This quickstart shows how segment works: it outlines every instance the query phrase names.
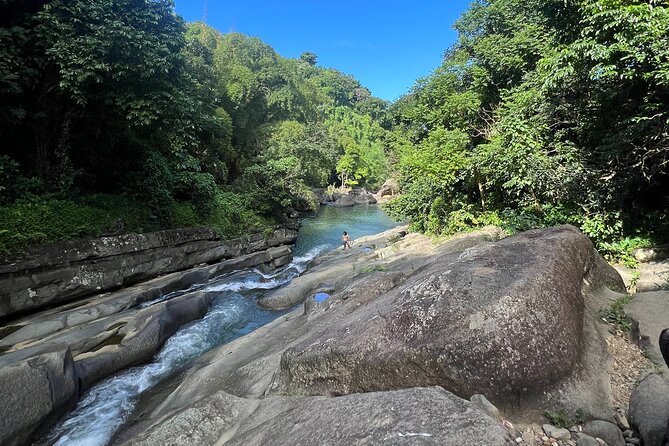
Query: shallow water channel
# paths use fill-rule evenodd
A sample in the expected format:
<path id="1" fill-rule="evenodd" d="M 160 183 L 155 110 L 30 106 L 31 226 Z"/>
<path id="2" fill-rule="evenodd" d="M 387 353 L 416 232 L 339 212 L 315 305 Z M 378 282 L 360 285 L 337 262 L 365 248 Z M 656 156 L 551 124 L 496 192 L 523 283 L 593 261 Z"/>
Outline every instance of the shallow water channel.
<path id="1" fill-rule="evenodd" d="M 44 445 L 104 446 L 131 415 L 139 399 L 140 394 L 176 372 L 185 368 L 195 359 L 211 349 L 249 333 L 285 313 L 260 310 L 254 302 L 268 290 L 284 285 L 304 271 L 315 256 L 340 246 L 342 231 L 348 231 L 352 239 L 385 231 L 397 225 L 377 206 L 356 206 L 352 208 L 336 208 L 327 206 L 312 214 L 304 215 L 295 248 L 293 261 L 285 267 L 269 274 L 264 274 L 256 269 L 243 270 L 219 277 L 207 283 L 194 286 L 190 290 L 200 289 L 216 294 L 212 306 L 204 318 L 186 325 L 170 338 L 150 363 L 125 370 L 97 384 L 86 393 L 75 408 L 64 416 L 40 444 Z M 151 304 L 174 297 L 184 292 L 167 295 L 146 304 Z"/>

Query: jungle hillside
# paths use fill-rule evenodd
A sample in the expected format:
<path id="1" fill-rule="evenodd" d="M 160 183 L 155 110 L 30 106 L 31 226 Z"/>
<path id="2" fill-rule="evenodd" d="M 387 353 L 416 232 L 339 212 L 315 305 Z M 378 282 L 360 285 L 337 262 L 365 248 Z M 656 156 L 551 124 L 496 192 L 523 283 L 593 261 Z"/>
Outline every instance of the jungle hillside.
<path id="1" fill-rule="evenodd" d="M 392 104 L 375 97 L 352 76 L 318 65 L 318 56 L 307 49 L 298 59 L 284 58 L 256 37 L 220 32 L 202 23 L 184 23 L 169 0 L 3 0 L 0 4 L 0 252 L 9 255 L 36 244 L 71 238 L 187 226 L 210 226 L 226 237 L 272 226 L 285 208 L 311 209 L 317 206 L 312 187 L 363 187 L 372 191 L 390 177 L 398 179 L 402 194 L 385 207 L 394 218 L 411 221 L 413 229 L 438 236 L 493 223 L 513 231 L 568 222 L 581 228 L 605 254 L 623 259 L 632 248 L 666 240 L 669 179 L 669 9 L 663 0 L 476 0 L 455 24 L 459 41 L 444 51 L 442 64 Z"/>

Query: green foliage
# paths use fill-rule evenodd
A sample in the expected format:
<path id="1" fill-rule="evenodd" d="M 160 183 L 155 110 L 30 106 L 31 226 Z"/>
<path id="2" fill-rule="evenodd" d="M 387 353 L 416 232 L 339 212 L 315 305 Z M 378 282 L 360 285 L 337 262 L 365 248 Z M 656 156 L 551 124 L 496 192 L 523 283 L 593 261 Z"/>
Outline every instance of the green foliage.
<path id="1" fill-rule="evenodd" d="M 386 155 L 383 141 L 386 131 L 375 121 L 369 116 L 360 114 L 349 108 L 337 107 L 326 122 L 331 137 L 335 140 L 341 154 L 336 166 L 336 170 L 343 186 L 354 186 L 359 185 L 374 188 L 380 186 L 386 178 L 387 172 Z"/>
<path id="2" fill-rule="evenodd" d="M 19 165 L 17 162 L 5 155 L 0 155 L 0 205 L 7 204 L 25 195 L 39 193 L 42 188 L 41 182 L 35 178 L 26 178 L 20 174 Z"/>
<path id="3" fill-rule="evenodd" d="M 317 58 L 318 58 L 316 54 L 311 52 L 303 52 L 300 57 L 300 60 L 312 66 L 315 66 L 317 62 Z"/>
<path id="4" fill-rule="evenodd" d="M 653 239 L 648 236 L 635 236 L 633 237 L 624 237 L 618 240 L 611 242 L 606 242 L 600 243 L 597 247 L 600 253 L 612 263 L 620 263 L 629 268 L 635 268 L 638 266 L 638 262 L 634 256 L 633 251 L 638 248 L 645 248 L 653 246 Z"/>
<path id="5" fill-rule="evenodd" d="M 130 199 L 117 196 L 99 195 L 79 197 L 75 200 L 49 195 L 16 201 L 10 205 L 0 207 L 0 254 L 7 255 L 18 253 L 33 245 L 69 239 L 123 232 L 137 232 L 154 230 L 159 227 L 150 223 L 149 210 Z"/>
<path id="6" fill-rule="evenodd" d="M 393 104 L 389 112 L 394 134 L 403 133 L 409 142 L 402 145 L 397 165 L 403 196 L 388 205 L 389 212 L 398 219 L 410 219 L 413 229 L 439 234 L 477 226 L 482 221 L 496 221 L 510 231 L 566 223 L 578 225 L 610 260 L 632 265 L 631 247 L 641 242 L 631 240 L 639 233 L 659 233 L 654 222 L 665 222 L 669 203 L 664 192 L 669 185 L 667 85 L 669 81 L 669 52 L 662 42 L 669 37 L 669 7 L 661 2 L 590 0 L 566 3 L 560 0 L 497 0 L 474 2 L 456 25 L 460 41 L 445 53 L 442 66 L 427 78 L 419 80 L 409 94 Z"/>
<path id="7" fill-rule="evenodd" d="M 274 221 L 258 214 L 253 196 L 249 195 L 218 191 L 215 195 L 211 208 L 205 217 L 199 213 L 197 207 L 187 202 L 177 203 L 174 208 L 173 222 L 175 227 L 201 226 L 207 226 L 215 229 L 221 237 L 227 238 L 246 234 L 258 230 L 262 230 L 274 227 Z"/>
<path id="8" fill-rule="evenodd" d="M 386 272 L 388 268 L 384 265 L 377 264 L 375 265 L 370 265 L 366 266 L 361 269 L 361 273 L 368 274 L 366 273 L 379 272 Z"/>
<path id="9" fill-rule="evenodd" d="M 143 224 L 125 224 L 129 228 L 154 229 L 191 224 L 210 224 L 226 236 L 265 226 L 287 205 L 315 209 L 316 199 L 310 188 L 327 185 L 336 180 L 336 168 L 343 155 L 352 157 L 350 179 L 371 187 L 383 183 L 386 166 L 386 131 L 378 124 L 385 119 L 387 104 L 375 98 L 357 80 L 338 71 L 318 67 L 316 54 L 305 52 L 300 59 L 285 59 L 258 38 L 232 33 L 224 35 L 202 23 L 185 24 L 175 12 L 172 0 L 34 0 L 22 2 L 4 2 L 0 31 L 0 144 L 6 151 L 0 157 L 0 205 L 5 216 L 12 215 L 25 225 L 24 229 L 5 219 L 1 228 L 4 251 L 14 252 L 31 244 L 105 233 L 110 219 L 130 220 L 130 216 L 101 199 L 82 204 L 82 196 L 106 197 L 126 203 L 141 203 Z M 48 221 L 40 218 L 35 209 L 49 216 Z M 79 208 L 83 217 L 79 220 L 72 216 Z"/>
<path id="10" fill-rule="evenodd" d="M 621 297 L 620 297 L 613 302 L 609 308 L 604 308 L 600 310 L 600 317 L 605 321 L 615 326 L 619 330 L 627 334 L 631 328 L 631 323 L 625 314 L 624 308 L 632 299 L 634 295 L 627 294 Z"/>
<path id="11" fill-rule="evenodd" d="M 572 415 L 562 408 L 556 411 L 546 410 L 542 413 L 549 421 L 554 426 L 567 429 L 577 425 L 581 425 L 585 423 L 586 419 L 585 412 L 581 409 L 577 409 Z"/>

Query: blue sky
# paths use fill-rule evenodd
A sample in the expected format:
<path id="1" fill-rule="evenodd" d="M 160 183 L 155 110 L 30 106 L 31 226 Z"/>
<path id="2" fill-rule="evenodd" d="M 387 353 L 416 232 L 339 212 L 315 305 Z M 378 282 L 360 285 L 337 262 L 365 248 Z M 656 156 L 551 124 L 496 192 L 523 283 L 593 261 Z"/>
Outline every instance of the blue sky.
<path id="1" fill-rule="evenodd" d="M 402 0 L 312 1 L 263 1 L 257 0 L 235 1 L 209 0 L 207 24 L 223 32 L 236 31 L 261 38 L 283 56 L 293 58 L 298 57 L 304 50 L 318 54 L 318 65 L 325 67 L 332 67 L 354 76 L 376 96 L 392 101 L 407 92 L 417 78 L 426 76 L 440 64 L 443 53 L 456 39 L 457 35 L 452 28 L 453 23 L 468 6 L 470 0 L 414 1 Z M 204 0 L 175 0 L 177 12 L 188 21 L 202 20 Z"/>

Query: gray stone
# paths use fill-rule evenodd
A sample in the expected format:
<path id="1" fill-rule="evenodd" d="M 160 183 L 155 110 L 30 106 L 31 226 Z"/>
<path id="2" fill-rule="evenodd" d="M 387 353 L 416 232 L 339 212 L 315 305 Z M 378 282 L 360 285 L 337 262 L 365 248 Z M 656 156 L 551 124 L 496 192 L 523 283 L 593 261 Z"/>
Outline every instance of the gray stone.
<path id="1" fill-rule="evenodd" d="M 271 259 L 275 259 L 286 256 L 291 255 L 292 251 L 290 247 L 286 245 L 272 248 L 271 247 L 268 251 Z"/>
<path id="2" fill-rule="evenodd" d="M 664 378 L 655 374 L 651 374 L 641 381 L 630 397 L 628 416 L 631 425 L 639 434 L 644 446 L 662 446 L 662 442 L 669 423 L 669 384 Z"/>
<path id="3" fill-rule="evenodd" d="M 665 260 L 659 261 L 640 265 L 637 270 L 640 274 L 636 284 L 636 289 L 637 293 L 666 290 L 669 290 L 669 261 Z"/>
<path id="4" fill-rule="evenodd" d="M 313 297 L 312 297 L 305 299 L 303 306 L 303 315 L 309 315 L 314 308 L 316 307 L 317 303 Z"/>
<path id="5" fill-rule="evenodd" d="M 71 354 L 66 345 L 54 345 L 42 346 L 42 350 L 30 358 L 0 368 L 0 440 L 0 444 L 7 446 L 27 444 L 39 426 L 47 425 L 75 404 L 79 394 L 79 386 Z"/>
<path id="6" fill-rule="evenodd" d="M 495 419 L 499 421 L 502 419 L 501 415 L 499 411 L 484 395 L 479 394 L 475 394 L 470 397 L 470 401 L 476 406 Z"/>
<path id="7" fill-rule="evenodd" d="M 632 321 L 632 329 L 630 335 L 633 341 L 646 351 L 651 359 L 665 370 L 667 366 L 663 358 L 658 340 L 663 329 L 666 329 L 668 323 L 667 314 L 669 314 L 669 291 L 657 291 L 653 292 L 647 292 L 637 293 L 631 301 L 624 308 L 625 313 Z"/>
<path id="8" fill-rule="evenodd" d="M 521 434 L 522 441 L 529 445 L 534 445 L 535 441 L 535 434 L 533 430 L 528 428 Z"/>
<path id="9" fill-rule="evenodd" d="M 654 247 L 650 248 L 638 248 L 633 250 L 632 253 L 636 260 L 640 262 L 646 263 L 654 261 L 661 259 L 666 258 L 669 250 L 665 247 Z"/>
<path id="10" fill-rule="evenodd" d="M 571 437 L 569 430 L 562 428 L 557 427 L 550 424 L 544 424 L 542 427 L 547 436 L 557 440 L 569 440 Z"/>
<path id="11" fill-rule="evenodd" d="M 593 437 L 600 438 L 606 442 L 610 446 L 625 446 L 625 441 L 621 431 L 615 424 L 601 420 L 594 420 L 587 423 L 583 426 L 583 432 Z"/>
<path id="12" fill-rule="evenodd" d="M 593 287 L 605 284 L 624 289 L 621 277 L 600 259 L 588 238 L 573 227 L 564 226 L 542 230 L 528 231 L 486 246 L 482 246 L 431 263 L 402 284 L 376 298 L 374 306 L 363 307 L 324 336 L 317 332 L 284 352 L 276 383 L 277 391 L 312 395 L 343 394 L 418 386 L 439 385 L 457 394 L 466 395 L 483 392 L 495 396 L 496 403 L 538 393 L 571 374 L 582 346 L 584 300 L 581 288 L 585 280 Z"/>
<path id="13" fill-rule="evenodd" d="M 271 262 L 275 269 L 288 264 L 292 261 L 293 257 L 292 254 L 289 254 L 282 257 L 276 258 Z"/>
<path id="14" fill-rule="evenodd" d="M 279 245 L 294 242 L 296 235 L 295 229 L 279 228 L 271 234 L 254 234 L 245 238 L 221 242 L 212 230 L 204 228 L 162 231 L 146 234 L 128 234 L 116 237 L 104 237 L 97 239 L 69 241 L 40 247 L 37 254 L 0 265 L 0 317 L 9 316 L 21 312 L 32 311 L 47 305 L 61 304 L 122 286 L 126 286 L 150 279 L 159 275 L 187 269 L 203 263 L 209 263 L 246 254 Z"/>
<path id="15" fill-rule="evenodd" d="M 623 431 L 628 431 L 630 428 L 629 422 L 626 416 L 620 413 L 616 412 L 614 416 L 614 418 L 619 428 Z"/>
<path id="16" fill-rule="evenodd" d="M 399 183 L 395 180 L 390 179 L 386 180 L 377 193 L 377 196 L 382 197 L 387 196 L 391 196 L 398 192 L 399 192 Z"/>
<path id="17" fill-rule="evenodd" d="M 355 205 L 354 201 L 351 197 L 347 195 L 343 195 L 343 196 L 336 200 L 334 204 L 335 207 L 351 207 Z"/>
<path id="18" fill-rule="evenodd" d="M 579 446 L 600 446 L 596 439 L 589 435 L 579 432 L 575 434 L 577 438 L 576 445 Z"/>
<path id="19" fill-rule="evenodd" d="M 376 198 L 371 194 L 367 193 L 363 193 L 359 195 L 358 195 L 353 198 L 354 204 L 359 205 L 363 205 L 376 204 L 377 202 Z"/>
<path id="20" fill-rule="evenodd" d="M 392 446 L 413 444 L 430 445 L 487 446 L 510 446 L 516 443 L 504 428 L 469 402 L 439 388 L 414 388 L 403 390 L 350 395 L 336 398 L 270 397 L 257 401 L 216 394 L 200 401 L 190 410 L 175 412 L 138 436 L 126 440 L 128 445 L 144 446 L 155 445 L 192 445 L 225 444 L 229 446 L 329 445 L 338 446 L 383 444 Z"/>
<path id="21" fill-rule="evenodd" d="M 201 318 L 205 315 L 211 303 L 211 294 L 197 292 L 184 295 L 139 311 L 119 330 L 114 342 L 92 351 L 75 356 L 75 361 L 77 372 L 83 389 L 87 389 L 100 380 L 122 369 L 150 360 L 167 339 L 175 333 L 180 327 L 188 322 Z"/>

